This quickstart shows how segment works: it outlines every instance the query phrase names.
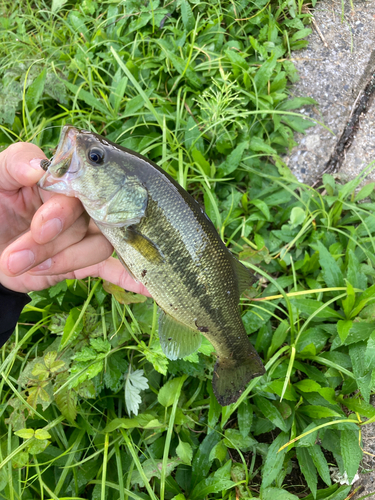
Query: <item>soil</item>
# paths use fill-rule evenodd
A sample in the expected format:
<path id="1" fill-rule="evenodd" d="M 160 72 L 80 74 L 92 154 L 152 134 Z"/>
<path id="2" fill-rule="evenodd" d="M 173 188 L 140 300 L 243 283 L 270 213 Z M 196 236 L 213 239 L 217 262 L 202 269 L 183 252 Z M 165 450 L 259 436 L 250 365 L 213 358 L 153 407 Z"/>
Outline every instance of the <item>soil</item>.
<path id="1" fill-rule="evenodd" d="M 313 11 L 312 33 L 308 38 L 309 44 L 306 48 L 291 55 L 301 78 L 292 88 L 292 95 L 297 96 L 308 96 L 317 100 L 317 105 L 300 110 L 305 115 L 324 124 L 315 126 L 307 130 L 307 134 L 297 134 L 298 145 L 284 159 L 298 180 L 313 185 L 317 183 L 324 172 L 332 173 L 346 181 L 358 175 L 368 163 L 375 159 L 375 107 L 373 95 L 374 91 L 375 57 L 374 41 L 375 37 L 375 2 L 371 0 L 364 1 L 336 0 L 320 0 Z M 375 173 L 368 179 L 375 178 Z"/>

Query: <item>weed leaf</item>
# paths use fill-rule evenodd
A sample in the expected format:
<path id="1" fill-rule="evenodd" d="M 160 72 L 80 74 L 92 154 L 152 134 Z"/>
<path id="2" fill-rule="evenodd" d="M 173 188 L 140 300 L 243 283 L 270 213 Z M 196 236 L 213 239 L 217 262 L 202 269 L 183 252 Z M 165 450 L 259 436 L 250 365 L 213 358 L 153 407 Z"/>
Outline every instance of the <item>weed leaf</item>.
<path id="1" fill-rule="evenodd" d="M 314 445 L 307 448 L 306 449 L 310 455 L 317 470 L 320 476 L 329 487 L 331 483 L 330 473 L 327 461 L 320 446 Z"/>
<path id="2" fill-rule="evenodd" d="M 46 79 L 47 71 L 46 69 L 43 69 L 39 76 L 38 76 L 28 88 L 26 94 L 26 104 L 30 112 L 35 109 L 43 93 Z"/>
<path id="3" fill-rule="evenodd" d="M 317 488 L 317 474 L 315 466 L 312 458 L 309 453 L 308 448 L 298 447 L 296 449 L 298 462 L 301 470 L 311 491 L 314 498 L 316 498 Z"/>
<path id="4" fill-rule="evenodd" d="M 176 449 L 177 456 L 181 459 L 182 462 L 188 465 L 191 465 L 191 463 L 193 455 L 193 451 L 191 445 L 188 443 L 180 440 L 178 445 Z"/>
<path id="5" fill-rule="evenodd" d="M 72 389 L 66 389 L 61 391 L 55 395 L 55 401 L 60 411 L 68 421 L 73 422 L 75 421 L 77 414 L 77 395 Z"/>
<path id="6" fill-rule="evenodd" d="M 174 378 L 168 381 L 160 390 L 158 396 L 158 400 L 161 405 L 165 407 L 167 407 L 171 406 L 174 402 L 176 391 L 179 386 L 181 379 L 181 377 L 177 377 L 179 378 Z"/>
<path id="7" fill-rule="evenodd" d="M 180 4 L 182 20 L 186 31 L 189 32 L 194 28 L 195 24 L 195 20 L 194 15 L 188 1 L 186 0 L 181 0 Z"/>
<path id="8" fill-rule="evenodd" d="M 319 241 L 318 243 L 319 255 L 319 261 L 322 268 L 322 273 L 327 286 L 332 287 L 344 287 L 344 282 L 342 273 L 336 261 L 332 256 L 325 246 Z"/>
<path id="9" fill-rule="evenodd" d="M 142 401 L 140 397 L 140 392 L 144 390 L 149 388 L 147 379 L 143 375 L 143 370 L 137 370 L 133 372 L 131 371 L 130 366 L 126 377 L 125 388 L 125 401 L 128 414 L 131 415 L 131 413 L 138 414 L 139 407 Z"/>
<path id="10" fill-rule="evenodd" d="M 283 465 L 284 458 L 287 451 L 287 447 L 280 451 L 279 450 L 282 446 L 288 442 L 288 436 L 285 432 L 281 432 L 272 443 L 269 448 L 265 462 L 263 468 L 263 476 L 262 483 L 263 495 L 266 488 L 273 483 L 280 471 Z"/>
<path id="11" fill-rule="evenodd" d="M 240 432 L 243 437 L 245 437 L 249 434 L 251 427 L 253 419 L 253 408 L 246 399 L 238 408 L 238 423 Z"/>
<path id="12" fill-rule="evenodd" d="M 75 95 L 80 99 L 81 99 L 88 105 L 96 110 L 100 112 L 105 116 L 109 115 L 108 109 L 99 101 L 97 97 L 93 96 L 93 95 L 82 88 L 79 87 L 64 79 L 63 81 L 66 87 Z"/>
<path id="13" fill-rule="evenodd" d="M 340 442 L 341 452 L 345 470 L 348 478 L 349 484 L 351 484 L 358 469 L 360 462 L 362 458 L 362 451 L 359 444 L 358 437 L 358 432 L 354 431 L 345 430 L 341 431 L 341 435 Z"/>
<path id="14" fill-rule="evenodd" d="M 358 193 L 355 197 L 355 201 L 360 201 L 368 197 L 374 190 L 375 184 L 373 181 L 372 183 L 366 184 Z"/>
<path id="15" fill-rule="evenodd" d="M 270 79 L 273 72 L 276 67 L 277 57 L 276 53 L 272 53 L 270 57 L 264 62 L 255 75 L 254 80 L 258 93 L 265 87 Z"/>
<path id="16" fill-rule="evenodd" d="M 287 425 L 280 413 L 278 409 L 272 404 L 270 400 L 260 396 L 254 396 L 254 402 L 255 404 L 267 419 L 268 419 L 277 427 L 286 432 L 288 430 Z"/>
<path id="17" fill-rule="evenodd" d="M 235 486 L 235 483 L 229 479 L 218 479 L 215 477 L 209 477 L 209 478 L 202 480 L 193 490 L 189 498 L 192 500 L 198 500 L 206 498 L 210 494 L 222 492 L 223 493 Z"/>
<path id="18" fill-rule="evenodd" d="M 280 488 L 269 487 L 262 491 L 262 500 L 298 500 L 299 497 L 295 496 L 297 495 L 292 494 L 287 491 Z"/>

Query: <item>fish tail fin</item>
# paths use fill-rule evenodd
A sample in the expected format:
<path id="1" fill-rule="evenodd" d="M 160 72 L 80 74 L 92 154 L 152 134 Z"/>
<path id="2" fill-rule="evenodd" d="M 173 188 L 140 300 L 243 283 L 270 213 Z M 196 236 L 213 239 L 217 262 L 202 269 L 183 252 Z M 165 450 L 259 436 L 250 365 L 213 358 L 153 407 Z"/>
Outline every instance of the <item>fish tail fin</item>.
<path id="1" fill-rule="evenodd" d="M 244 354 L 237 358 L 229 358 L 219 357 L 215 365 L 212 384 L 214 393 L 218 401 L 222 406 L 226 406 L 237 401 L 249 381 L 254 378 L 262 375 L 266 372 L 261 359 L 255 350 L 252 345 L 245 356 Z"/>

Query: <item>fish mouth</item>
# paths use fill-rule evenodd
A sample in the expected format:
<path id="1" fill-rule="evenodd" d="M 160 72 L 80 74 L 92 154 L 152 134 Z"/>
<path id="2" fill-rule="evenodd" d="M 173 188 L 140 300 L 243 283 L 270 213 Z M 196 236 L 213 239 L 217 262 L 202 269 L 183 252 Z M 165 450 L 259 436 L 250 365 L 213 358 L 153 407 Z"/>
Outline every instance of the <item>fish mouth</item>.
<path id="1" fill-rule="evenodd" d="M 62 193 L 68 196 L 75 196 L 75 194 L 70 186 L 70 180 L 80 171 L 80 163 L 76 153 L 76 140 L 79 133 L 79 130 L 72 126 L 66 125 L 62 129 L 60 141 L 56 152 L 46 172 L 37 185 L 44 190 Z"/>

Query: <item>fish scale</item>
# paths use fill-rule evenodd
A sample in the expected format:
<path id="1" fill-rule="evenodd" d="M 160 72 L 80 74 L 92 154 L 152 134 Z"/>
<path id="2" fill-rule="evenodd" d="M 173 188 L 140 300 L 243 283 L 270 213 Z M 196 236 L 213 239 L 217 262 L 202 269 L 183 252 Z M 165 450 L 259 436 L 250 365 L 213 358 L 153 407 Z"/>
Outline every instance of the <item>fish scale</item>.
<path id="1" fill-rule="evenodd" d="M 63 129 L 61 141 L 53 160 L 40 184 L 42 188 L 78 197 L 103 234 L 113 245 L 120 259 L 136 280 L 145 285 L 161 309 L 159 321 L 159 335 L 162 347 L 168 358 L 175 359 L 188 355 L 199 347 L 202 333 L 212 343 L 217 357 L 213 377 L 214 392 L 220 404 L 226 405 L 236 401 L 250 379 L 264 373 L 263 364 L 248 338 L 242 322 L 238 305 L 240 294 L 253 283 L 252 274 L 229 251 L 220 238 L 213 224 L 195 200 L 156 164 L 138 154 L 108 141 L 98 135 L 67 126 Z M 93 159 L 101 159 L 97 165 Z"/>

